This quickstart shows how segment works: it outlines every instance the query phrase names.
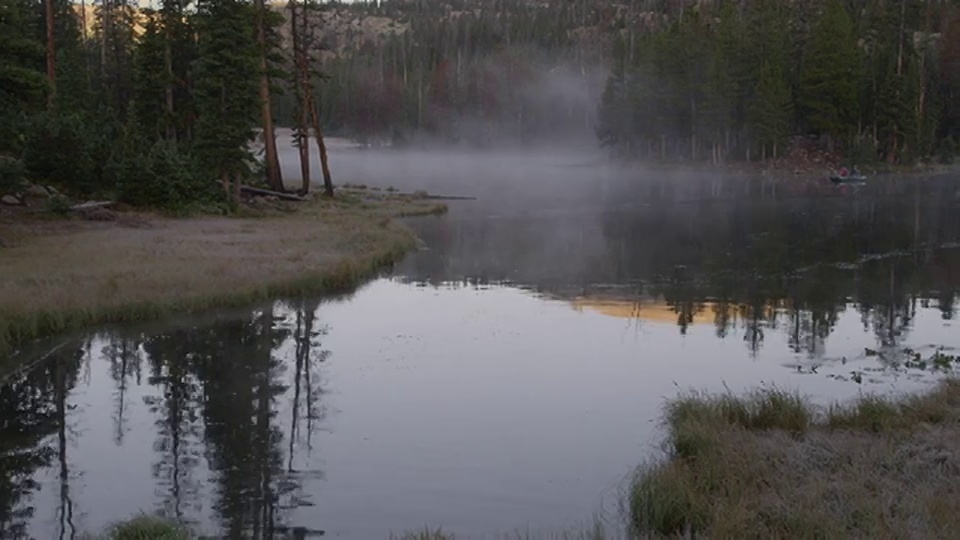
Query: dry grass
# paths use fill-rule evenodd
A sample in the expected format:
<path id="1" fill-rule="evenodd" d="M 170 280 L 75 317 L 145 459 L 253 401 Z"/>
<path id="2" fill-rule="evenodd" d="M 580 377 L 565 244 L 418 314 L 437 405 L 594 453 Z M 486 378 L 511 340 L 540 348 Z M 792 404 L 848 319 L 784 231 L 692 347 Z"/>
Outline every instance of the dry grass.
<path id="1" fill-rule="evenodd" d="M 141 516 L 120 524 L 109 529 L 107 538 L 111 540 L 187 540 L 191 537 L 186 530 L 179 526 L 161 519 L 149 516 Z"/>
<path id="2" fill-rule="evenodd" d="M 630 521 L 637 535 L 658 537 L 697 536 L 712 538 L 954 538 L 960 525 L 960 381 L 946 381 L 933 393 L 894 400 L 868 396 L 844 406 L 835 405 L 825 410 L 815 408 L 796 395 L 776 390 L 759 391 L 746 397 L 693 395 L 669 403 L 666 416 L 670 460 L 640 468 L 629 495 Z"/>
<path id="3" fill-rule="evenodd" d="M 392 217 L 438 213 L 438 204 L 397 198 L 370 203 L 344 197 L 345 200 L 316 202 L 293 213 L 255 214 L 261 219 L 216 217 L 181 219 L 152 218 L 108 223 L 37 220 L 5 224 L 4 237 L 15 239 L 12 247 L 0 249 L 0 358 L 31 339 L 101 323 L 143 320 L 174 312 L 191 312 L 214 307 L 241 305 L 275 296 L 346 290 L 380 267 L 398 260 L 417 240 Z"/>

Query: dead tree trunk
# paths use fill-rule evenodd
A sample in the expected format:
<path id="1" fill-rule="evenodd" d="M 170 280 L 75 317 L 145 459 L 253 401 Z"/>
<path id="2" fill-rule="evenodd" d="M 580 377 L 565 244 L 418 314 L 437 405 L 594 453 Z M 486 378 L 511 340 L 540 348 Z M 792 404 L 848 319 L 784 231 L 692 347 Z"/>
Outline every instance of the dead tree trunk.
<path id="1" fill-rule="evenodd" d="M 257 33 L 257 41 L 260 48 L 259 60 L 260 64 L 260 82 L 259 87 L 266 166 L 267 181 L 271 188 L 277 191 L 283 191 L 284 187 L 280 169 L 272 116 L 271 103 L 270 80 L 267 69 L 267 50 L 265 22 L 265 7 L 264 0 L 255 0 Z"/>
<path id="2" fill-rule="evenodd" d="M 239 208 L 241 201 L 241 179 L 240 175 L 235 173 L 233 176 L 232 204 L 235 208 Z"/>
<path id="3" fill-rule="evenodd" d="M 164 88 L 165 100 L 166 126 L 166 135 L 169 141 L 176 141 L 176 126 L 174 120 L 174 78 L 172 56 L 172 38 L 170 13 L 166 13 L 167 20 L 164 21 L 165 40 L 164 49 L 164 59 L 166 78 Z"/>
<path id="4" fill-rule="evenodd" d="M 311 60 L 309 53 L 310 47 L 308 28 L 307 4 L 305 0 L 301 23 L 303 32 L 301 36 L 301 77 L 303 100 L 303 113 L 309 115 L 309 120 L 312 125 L 320 159 L 321 169 L 323 175 L 324 195 L 332 198 L 334 194 L 332 177 L 329 167 L 328 158 L 319 115 L 314 98 L 313 89 L 313 83 L 309 64 Z"/>
<path id="5" fill-rule="evenodd" d="M 229 203 L 231 198 L 230 182 L 228 173 L 224 171 L 221 174 L 220 182 L 224 191 L 225 200 Z"/>
<path id="6" fill-rule="evenodd" d="M 56 96 L 56 78 L 55 57 L 56 59 L 54 12 L 53 0 L 45 0 L 46 28 L 46 35 L 47 39 L 46 48 L 46 65 L 47 75 L 50 86 L 50 91 L 48 95 L 48 107 L 52 107 Z"/>
<path id="7" fill-rule="evenodd" d="M 300 194 L 305 195 L 309 192 L 310 180 L 309 141 L 309 111 L 304 96 L 309 77 L 308 65 L 304 48 L 304 36 L 299 35 L 301 31 L 306 32 L 307 15 L 305 7 L 302 16 L 302 29 L 298 29 L 297 22 L 297 9 L 295 0 L 290 0 L 289 6 L 291 15 L 291 33 L 295 63 L 295 86 L 296 98 L 299 102 L 299 107 L 295 137 L 298 148 L 302 181 Z"/>
<path id="8" fill-rule="evenodd" d="M 329 168 L 326 148 L 317 111 L 316 106 L 312 98 L 312 92 L 308 87 L 309 108 L 320 159 L 324 185 L 324 194 L 328 197 L 334 197 L 334 192 L 332 178 Z"/>

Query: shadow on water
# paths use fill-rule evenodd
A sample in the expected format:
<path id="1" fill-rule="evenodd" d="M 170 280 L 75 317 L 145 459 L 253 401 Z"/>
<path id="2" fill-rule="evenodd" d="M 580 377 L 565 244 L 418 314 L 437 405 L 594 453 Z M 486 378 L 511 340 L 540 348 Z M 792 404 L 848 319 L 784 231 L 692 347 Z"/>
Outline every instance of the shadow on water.
<path id="1" fill-rule="evenodd" d="M 108 464 L 106 473 L 120 476 L 114 479 L 116 488 L 137 491 L 128 481 L 152 487 L 156 508 L 130 507 L 127 517 L 144 511 L 205 529 L 213 527 L 226 537 L 278 538 L 292 531 L 303 538 L 321 535 L 322 531 L 286 525 L 285 511 L 311 504 L 302 489 L 303 479 L 323 476 L 321 471 L 299 469 L 298 454 L 313 450 L 312 438 L 324 417 L 322 364 L 329 353 L 320 343 L 326 331 L 316 320 L 317 300 L 283 307 L 286 317 L 276 316 L 272 308 L 257 311 L 244 318 L 219 320 L 201 327 L 185 328 L 148 335 L 122 331 L 92 335 L 79 347 L 64 347 L 36 369 L 9 379 L 0 391 L 0 538 L 74 537 L 110 524 L 99 516 L 74 522 L 70 482 L 87 483 L 70 469 L 70 443 L 86 434 L 72 431 L 80 423 L 85 431 L 99 432 L 99 422 L 91 422 L 86 415 L 108 415 L 109 441 L 102 441 L 102 449 L 130 447 L 135 452 L 146 440 L 125 441 L 126 437 L 143 438 L 145 423 L 153 424 L 155 438 L 147 451 L 153 456 L 149 480 L 138 473 L 124 479 L 126 459 Z M 50 525 L 48 499 L 41 496 L 43 469 L 57 469 L 60 497 L 56 504 L 56 524 Z M 273 355 L 281 347 L 293 348 L 293 360 L 289 365 Z M 90 385 L 100 392 L 109 386 L 109 403 L 99 404 L 103 397 L 81 389 Z M 208 504 L 218 518 L 217 524 L 198 517 Z"/>
<path id="2" fill-rule="evenodd" d="M 452 282 L 472 284 L 509 284 L 627 317 L 642 317 L 664 307 L 671 312 L 682 335 L 696 319 L 711 318 L 720 339 L 742 326 L 745 340 L 754 352 L 763 344 L 765 328 L 787 332 L 791 349 L 817 355 L 825 338 L 834 330 L 839 314 L 851 308 L 859 311 L 865 328 L 872 327 L 883 347 L 897 348 L 898 338 L 908 331 L 918 306 L 937 308 L 944 320 L 954 319 L 960 279 L 960 201 L 955 180 L 943 179 L 925 181 L 889 181 L 853 193 L 815 184 L 778 190 L 760 180 L 727 182 L 723 189 L 709 183 L 688 183 L 685 190 L 655 182 L 633 189 L 632 198 L 617 194 L 601 206 L 501 216 L 495 212 L 463 219 L 455 213 L 432 222 L 410 222 L 427 247 L 401 264 L 395 274 L 408 282 L 436 286 Z M 624 210 L 622 200 L 647 200 L 643 207 Z"/>
<path id="3" fill-rule="evenodd" d="M 236 315 L 105 330 L 54 350 L 48 359 L 0 384 L 0 538 L 74 538 L 142 512 L 164 516 L 218 536 L 264 538 L 328 536 L 369 538 L 445 516 L 452 531 L 507 530 L 527 518 L 590 513 L 599 492 L 643 457 L 662 396 L 676 383 L 716 382 L 728 374 L 744 384 L 780 374 L 810 373 L 862 382 L 882 370 L 943 368 L 943 362 L 925 362 L 951 344 L 936 342 L 955 320 L 960 270 L 960 218 L 955 181 L 888 182 L 845 193 L 820 186 L 717 179 L 707 182 L 610 185 L 582 200 L 540 206 L 457 203 L 449 216 L 409 222 L 426 246 L 348 301 L 280 300 Z M 623 320 L 655 324 L 633 344 L 617 342 Z M 849 339 L 860 352 L 831 352 L 835 338 Z M 330 427 L 342 409 L 349 420 Z"/>

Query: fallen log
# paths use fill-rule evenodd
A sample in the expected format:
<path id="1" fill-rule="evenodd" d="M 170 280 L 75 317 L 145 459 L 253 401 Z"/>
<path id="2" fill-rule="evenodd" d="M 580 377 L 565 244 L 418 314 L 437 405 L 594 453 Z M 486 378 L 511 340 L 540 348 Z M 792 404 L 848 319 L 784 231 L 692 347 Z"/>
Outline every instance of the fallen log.
<path id="1" fill-rule="evenodd" d="M 430 200 L 477 200 L 477 197 L 467 196 L 459 196 L 437 195 L 427 195 L 419 198 Z"/>
<path id="2" fill-rule="evenodd" d="M 70 206 L 70 210 L 75 211 L 82 212 L 100 208 L 108 208 L 116 204 L 116 201 L 90 201 L 78 204 Z"/>
<path id="3" fill-rule="evenodd" d="M 434 195 L 423 192 L 406 193 L 404 192 L 375 189 L 361 188 L 357 188 L 350 186 L 339 186 L 334 189 L 356 193 L 360 193 L 383 198 L 397 198 L 406 197 L 419 200 L 476 200 L 479 198 L 472 196 L 440 195 Z"/>
<path id="4" fill-rule="evenodd" d="M 270 196 L 274 196 L 280 199 L 284 200 L 300 202 L 306 202 L 308 199 L 298 195 L 259 188 L 244 185 L 240 185 L 241 192 L 255 195 Z"/>

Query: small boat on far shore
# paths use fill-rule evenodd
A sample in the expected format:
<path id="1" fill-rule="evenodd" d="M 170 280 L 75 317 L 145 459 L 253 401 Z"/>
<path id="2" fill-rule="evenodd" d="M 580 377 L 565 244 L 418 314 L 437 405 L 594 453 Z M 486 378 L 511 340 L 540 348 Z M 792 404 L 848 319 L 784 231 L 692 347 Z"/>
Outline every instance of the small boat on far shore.
<path id="1" fill-rule="evenodd" d="M 852 168 L 842 167 L 839 171 L 835 170 L 831 171 L 829 178 L 834 185 L 861 185 L 866 183 L 867 177 L 861 173 L 858 167 L 855 164 Z"/>
<path id="2" fill-rule="evenodd" d="M 865 184 L 867 179 L 865 175 L 860 174 L 856 175 L 849 175 L 845 176 L 837 175 L 831 175 L 830 180 L 833 184 L 838 185 L 851 185 L 849 184 L 858 185 Z"/>

